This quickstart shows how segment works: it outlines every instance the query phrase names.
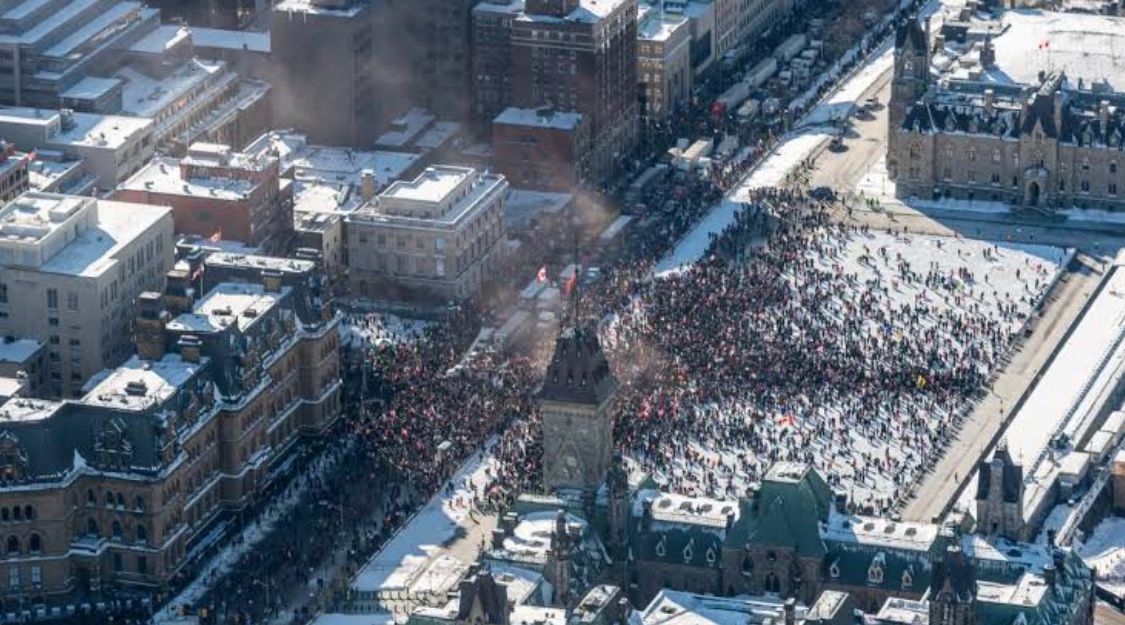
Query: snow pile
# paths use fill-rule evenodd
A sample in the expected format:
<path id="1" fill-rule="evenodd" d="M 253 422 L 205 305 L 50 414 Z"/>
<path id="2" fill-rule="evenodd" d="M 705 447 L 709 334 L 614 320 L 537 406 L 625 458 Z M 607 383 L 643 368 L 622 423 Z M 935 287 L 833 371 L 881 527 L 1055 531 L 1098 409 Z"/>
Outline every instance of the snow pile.
<path id="1" fill-rule="evenodd" d="M 390 313 L 369 313 L 364 315 L 348 314 L 340 330 L 345 344 L 353 346 L 368 345 L 398 344 L 412 342 L 422 337 L 429 322 L 422 320 L 404 318 Z"/>

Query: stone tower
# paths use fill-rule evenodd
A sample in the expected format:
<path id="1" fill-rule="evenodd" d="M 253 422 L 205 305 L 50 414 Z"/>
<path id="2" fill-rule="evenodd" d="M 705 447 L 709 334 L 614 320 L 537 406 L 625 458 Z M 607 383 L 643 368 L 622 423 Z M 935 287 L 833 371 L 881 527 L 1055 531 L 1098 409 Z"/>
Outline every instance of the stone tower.
<path id="1" fill-rule="evenodd" d="M 565 510 L 561 509 L 557 513 L 553 532 L 551 536 L 547 560 L 547 576 L 554 589 L 553 603 L 560 607 L 567 607 L 571 590 L 570 576 L 574 537 L 570 534 L 567 524 Z"/>
<path id="2" fill-rule="evenodd" d="M 968 625 L 973 622 L 975 603 L 975 569 L 958 546 L 950 546 L 939 561 L 935 563 L 930 591 L 929 614 L 929 625 Z"/>
<path id="3" fill-rule="evenodd" d="M 592 492 L 597 490 L 605 478 L 609 468 L 613 446 L 613 420 L 609 408 L 618 385 L 609 368 L 594 328 L 577 326 L 566 329 L 558 335 L 555 351 L 537 395 L 543 430 L 543 468 L 545 485 L 549 490 L 566 489 L 580 489 Z"/>
<path id="4" fill-rule="evenodd" d="M 607 480 L 607 497 L 609 532 L 608 549 L 613 562 L 613 574 L 616 582 L 625 587 L 627 577 L 628 523 L 629 519 L 630 497 L 628 478 L 620 452 L 614 454 L 612 463 Z"/>
<path id="5" fill-rule="evenodd" d="M 888 170 L 893 178 L 897 173 L 897 137 L 909 110 L 925 94 L 929 81 L 930 55 L 929 24 L 927 19 L 925 30 L 916 15 L 901 22 L 896 28 L 892 88 L 888 109 L 888 153 L 887 158 Z"/>
<path id="6" fill-rule="evenodd" d="M 455 625 L 509 625 L 510 612 L 506 586 L 496 580 L 488 570 L 479 570 L 468 574 L 459 584 L 459 597 Z"/>
<path id="7" fill-rule="evenodd" d="M 978 483 L 975 501 L 976 511 L 977 531 L 984 534 L 997 535 L 1013 540 L 1024 540 L 1025 526 L 1022 511 L 1022 502 L 1024 491 L 1023 468 L 1012 459 L 1005 441 L 1001 441 L 991 460 L 982 460 L 978 466 Z"/>

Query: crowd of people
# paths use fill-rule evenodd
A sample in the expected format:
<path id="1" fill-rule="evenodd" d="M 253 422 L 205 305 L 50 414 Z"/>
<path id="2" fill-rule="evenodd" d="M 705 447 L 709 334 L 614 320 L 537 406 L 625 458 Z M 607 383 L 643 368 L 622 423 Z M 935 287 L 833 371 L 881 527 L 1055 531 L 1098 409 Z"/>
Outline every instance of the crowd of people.
<path id="1" fill-rule="evenodd" d="M 713 239 L 705 259 L 685 271 L 654 280 L 620 282 L 622 307 L 603 311 L 615 315 L 604 334 L 625 387 L 617 441 L 643 467 L 676 491 L 725 497 L 742 495 L 777 460 L 803 461 L 818 467 L 832 482 L 851 491 L 856 505 L 865 511 L 883 513 L 905 500 L 920 474 L 937 459 L 953 428 L 971 407 L 1058 266 L 1055 262 L 980 242 L 880 233 L 833 222 L 829 204 L 789 190 L 759 189 L 730 226 Z M 918 266 L 904 255 L 912 248 L 928 265 Z"/>

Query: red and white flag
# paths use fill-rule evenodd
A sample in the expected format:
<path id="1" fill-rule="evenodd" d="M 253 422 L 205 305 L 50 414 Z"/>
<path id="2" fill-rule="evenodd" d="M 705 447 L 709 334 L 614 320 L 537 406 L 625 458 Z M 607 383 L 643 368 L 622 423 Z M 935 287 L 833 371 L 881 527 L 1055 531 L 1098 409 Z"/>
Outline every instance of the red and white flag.
<path id="1" fill-rule="evenodd" d="M 545 283 L 547 280 L 547 268 L 544 264 L 539 270 L 537 274 L 537 282 L 541 283 Z"/>

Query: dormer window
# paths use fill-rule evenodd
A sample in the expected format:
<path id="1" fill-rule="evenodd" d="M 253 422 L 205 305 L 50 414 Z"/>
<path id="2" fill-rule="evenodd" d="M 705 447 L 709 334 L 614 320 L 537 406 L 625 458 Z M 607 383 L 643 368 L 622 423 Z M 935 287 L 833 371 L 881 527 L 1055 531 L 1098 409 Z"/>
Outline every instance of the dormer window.
<path id="1" fill-rule="evenodd" d="M 840 570 L 838 565 L 838 561 L 833 561 L 829 568 L 829 574 L 830 578 L 834 579 L 838 579 L 840 575 Z"/>
<path id="2" fill-rule="evenodd" d="M 909 569 L 903 571 L 902 578 L 902 589 L 908 589 L 912 588 L 913 583 L 913 579 L 911 573 Z"/>
<path id="3" fill-rule="evenodd" d="M 878 585 L 882 584 L 884 580 L 884 572 L 880 562 L 877 558 L 868 569 L 868 584 Z"/>

